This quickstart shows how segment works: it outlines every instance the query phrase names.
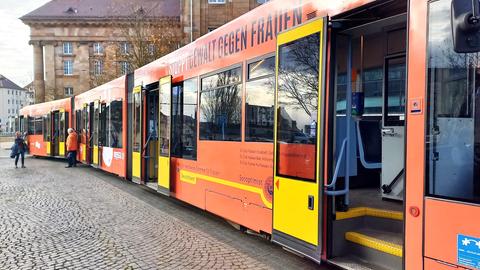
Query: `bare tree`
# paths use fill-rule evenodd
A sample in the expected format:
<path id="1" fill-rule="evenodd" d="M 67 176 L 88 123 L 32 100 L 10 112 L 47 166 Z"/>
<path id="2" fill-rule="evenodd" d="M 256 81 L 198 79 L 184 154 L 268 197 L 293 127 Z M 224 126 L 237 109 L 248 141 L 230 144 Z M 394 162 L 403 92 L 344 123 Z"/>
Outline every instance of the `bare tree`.
<path id="1" fill-rule="evenodd" d="M 119 30 L 121 41 L 113 43 L 107 44 L 105 48 L 105 54 L 101 57 L 92 60 L 91 65 L 96 65 L 95 61 L 100 61 L 103 72 L 98 73 L 92 72 L 92 82 L 93 86 L 100 85 L 111 80 L 160 58 L 178 48 L 182 40 L 182 33 L 180 25 L 180 20 L 175 17 L 155 17 L 154 10 L 158 8 L 158 4 L 148 8 L 131 6 L 131 15 L 122 17 L 122 19 L 112 19 L 112 24 L 117 25 Z"/>

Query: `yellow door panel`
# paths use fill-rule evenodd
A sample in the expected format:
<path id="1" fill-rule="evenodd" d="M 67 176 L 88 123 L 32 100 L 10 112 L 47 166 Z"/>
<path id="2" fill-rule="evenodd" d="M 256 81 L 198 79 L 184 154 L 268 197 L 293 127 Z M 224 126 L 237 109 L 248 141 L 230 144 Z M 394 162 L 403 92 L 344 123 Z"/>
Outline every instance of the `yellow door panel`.
<path id="1" fill-rule="evenodd" d="M 160 156 L 159 159 L 158 179 L 158 182 L 159 186 L 164 188 L 168 190 L 170 189 L 170 158 L 168 157 L 164 157 Z"/>
<path id="2" fill-rule="evenodd" d="M 50 144 L 52 143 L 48 142 L 45 142 L 46 146 L 46 151 L 47 155 L 50 155 L 51 153 L 51 145 Z"/>
<path id="3" fill-rule="evenodd" d="M 65 142 L 60 142 L 59 145 L 59 154 L 60 156 L 64 156 L 65 154 Z"/>
<path id="4" fill-rule="evenodd" d="M 133 152 L 132 155 L 132 176 L 138 178 L 142 177 L 141 176 L 141 156 L 139 152 Z"/>
<path id="5" fill-rule="evenodd" d="M 317 206 L 318 194 L 318 187 L 316 183 L 294 180 L 285 178 L 277 177 L 275 181 L 273 207 L 275 209 L 281 209 L 281 213 L 276 213 L 274 216 L 275 229 L 314 245 L 318 245 L 318 230 L 319 210 Z M 309 209 L 309 196 L 313 196 L 314 206 L 312 210 Z"/>
<path id="6" fill-rule="evenodd" d="M 86 145 L 83 145 L 82 148 L 82 153 L 81 157 L 82 161 L 86 161 L 86 153 L 87 155 L 86 150 Z"/>
<path id="7" fill-rule="evenodd" d="M 320 262 L 321 246 L 321 214 L 322 162 L 321 153 L 323 153 L 322 139 L 322 97 L 324 90 L 324 61 L 326 18 L 308 22 L 282 33 L 277 36 L 276 83 L 275 99 L 276 109 L 274 131 L 274 153 L 273 231 L 271 240 L 307 256 Z M 302 106 L 306 102 L 300 97 L 289 95 L 289 91 L 303 91 L 319 98 L 317 102 L 307 101 L 308 110 L 301 110 Z M 292 72 L 296 72 L 291 66 L 298 66 L 298 63 L 308 63 L 308 67 L 298 72 L 304 72 L 300 77 L 286 76 Z M 296 54 L 294 50 L 304 50 L 311 50 L 315 53 L 303 54 Z M 318 90 L 315 82 L 302 82 L 301 78 L 308 80 L 318 80 Z M 300 83 L 296 83 L 295 78 L 300 78 Z M 295 158 L 300 155 L 305 158 Z"/>
<path id="8" fill-rule="evenodd" d="M 158 145 L 159 161 L 158 168 L 158 184 L 160 188 L 159 191 L 164 194 L 168 195 L 170 190 L 170 145 L 171 139 L 170 128 L 171 106 L 171 84 L 172 76 L 161 77 L 159 84 L 159 140 Z"/>
<path id="9" fill-rule="evenodd" d="M 99 155 L 98 146 L 96 145 L 94 145 L 93 150 L 93 163 L 94 165 L 98 165 L 99 161 L 99 158 L 98 153 Z"/>

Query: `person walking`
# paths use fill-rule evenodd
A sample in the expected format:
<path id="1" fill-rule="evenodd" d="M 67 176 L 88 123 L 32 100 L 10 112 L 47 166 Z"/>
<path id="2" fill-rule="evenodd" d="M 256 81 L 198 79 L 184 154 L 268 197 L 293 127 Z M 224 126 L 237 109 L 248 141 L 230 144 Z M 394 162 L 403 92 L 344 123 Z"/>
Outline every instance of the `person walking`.
<path id="1" fill-rule="evenodd" d="M 78 149 L 78 145 L 77 134 L 72 128 L 68 128 L 68 136 L 66 141 L 67 153 L 68 166 L 65 168 L 76 167 L 76 153 Z"/>
<path id="2" fill-rule="evenodd" d="M 21 156 L 21 166 L 22 168 L 26 168 L 24 165 L 24 158 L 27 147 L 25 141 L 22 136 L 20 132 L 17 131 L 15 134 L 16 136 L 14 144 L 15 149 L 16 147 L 15 160 L 15 168 L 18 168 L 18 161 Z"/>

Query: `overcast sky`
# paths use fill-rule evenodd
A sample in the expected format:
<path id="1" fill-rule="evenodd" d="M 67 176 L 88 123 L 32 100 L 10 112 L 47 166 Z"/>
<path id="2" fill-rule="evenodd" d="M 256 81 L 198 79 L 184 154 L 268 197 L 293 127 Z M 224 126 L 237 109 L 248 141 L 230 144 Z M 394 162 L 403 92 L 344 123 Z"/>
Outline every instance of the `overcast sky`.
<path id="1" fill-rule="evenodd" d="M 0 0 L 0 73 L 19 85 L 23 87 L 33 80 L 33 48 L 28 44 L 30 33 L 29 27 L 23 24 L 18 18 L 41 6 L 51 0 Z"/>

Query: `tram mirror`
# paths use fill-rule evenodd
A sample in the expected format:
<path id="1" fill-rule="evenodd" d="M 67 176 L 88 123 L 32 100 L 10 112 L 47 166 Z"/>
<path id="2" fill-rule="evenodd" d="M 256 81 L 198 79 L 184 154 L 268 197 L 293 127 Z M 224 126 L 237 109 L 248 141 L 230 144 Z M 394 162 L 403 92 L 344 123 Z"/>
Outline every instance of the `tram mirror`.
<path id="1" fill-rule="evenodd" d="M 465 53 L 480 52 L 480 5 L 479 0 L 452 0 L 451 9 L 451 16 L 452 36 L 455 53 Z"/>

